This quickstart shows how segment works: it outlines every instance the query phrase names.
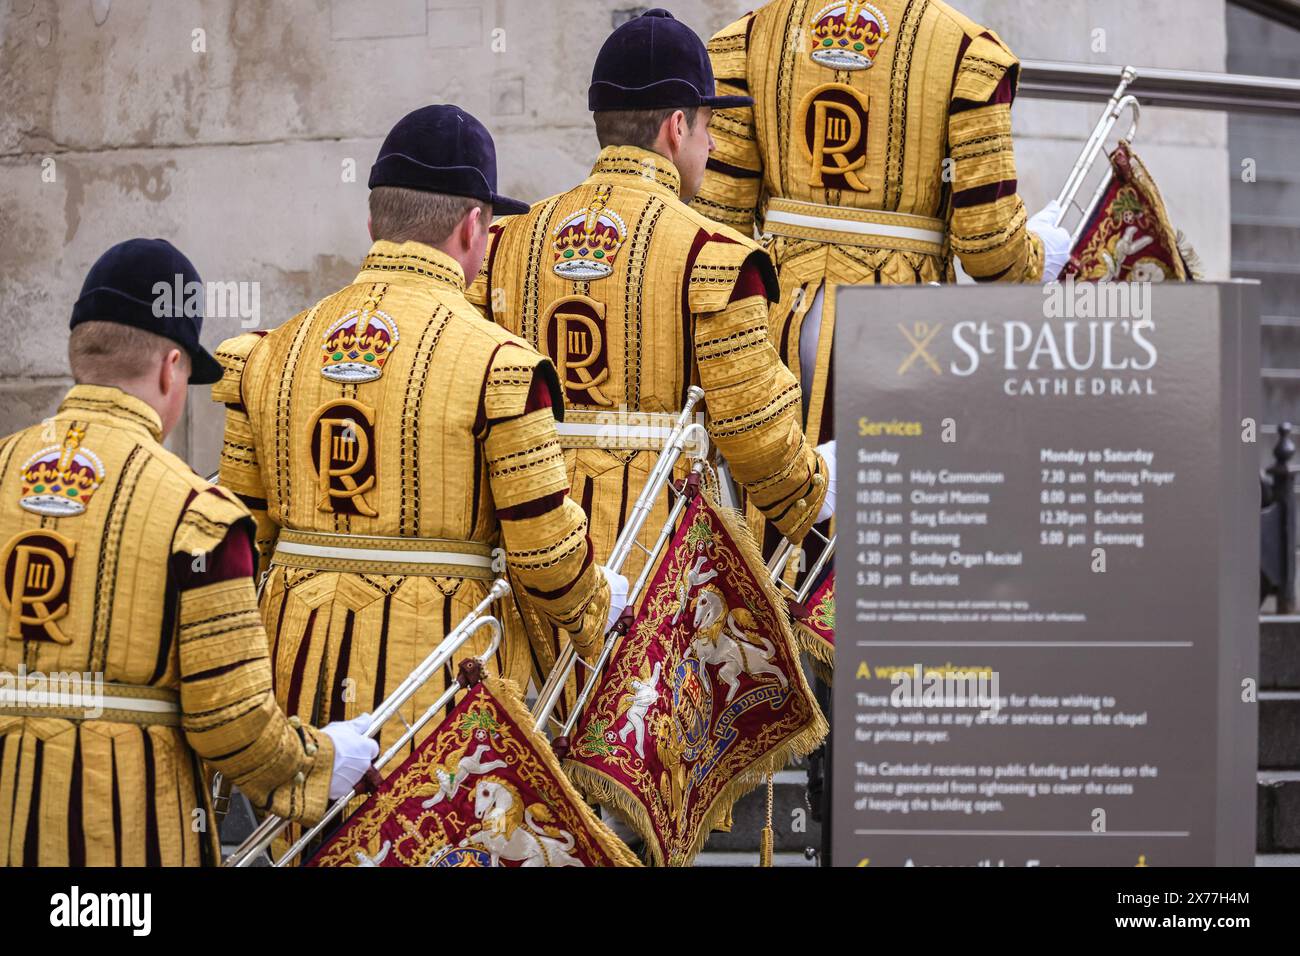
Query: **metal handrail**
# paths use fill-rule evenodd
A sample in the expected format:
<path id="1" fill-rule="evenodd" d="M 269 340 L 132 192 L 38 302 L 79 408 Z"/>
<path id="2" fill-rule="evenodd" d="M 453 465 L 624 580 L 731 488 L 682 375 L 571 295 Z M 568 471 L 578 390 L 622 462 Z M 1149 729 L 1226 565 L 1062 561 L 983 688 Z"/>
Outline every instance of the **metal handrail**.
<path id="1" fill-rule="evenodd" d="M 1137 66 L 1137 76 L 1130 88 L 1145 107 L 1169 107 L 1189 109 L 1226 110 L 1300 116 L 1300 80 L 1285 78 Z M 1023 59 L 1020 66 L 1019 96 L 1034 98 L 1076 100 L 1093 102 L 1107 98 L 1120 80 L 1125 66 Z"/>

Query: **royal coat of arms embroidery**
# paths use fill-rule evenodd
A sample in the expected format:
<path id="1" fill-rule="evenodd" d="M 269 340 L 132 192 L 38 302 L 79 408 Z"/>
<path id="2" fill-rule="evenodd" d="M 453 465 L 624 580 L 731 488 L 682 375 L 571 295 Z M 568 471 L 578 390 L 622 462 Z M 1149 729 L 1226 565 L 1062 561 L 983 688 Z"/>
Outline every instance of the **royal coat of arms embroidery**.
<path id="1" fill-rule="evenodd" d="M 601 190 L 588 206 L 563 219 L 555 229 L 553 246 L 554 256 L 553 271 L 562 278 L 578 281 L 589 281 L 603 278 L 612 274 L 614 261 L 627 233 L 626 223 L 618 213 L 607 207 L 610 189 L 606 188 Z"/>
<path id="2" fill-rule="evenodd" d="M 357 384 L 376 380 L 382 376 L 384 366 L 400 339 L 396 323 L 392 317 L 381 311 L 352 310 L 330 326 L 323 337 L 320 374 L 329 380 L 343 384 Z"/>
<path id="3" fill-rule="evenodd" d="M 826 734 L 826 725 L 802 675 L 785 605 L 766 578 L 757 550 L 738 518 L 716 508 L 704 492 L 695 496 L 652 578 L 629 632 L 621 638 L 575 731 L 566 767 L 578 785 L 625 817 L 644 838 L 656 864 L 688 865 L 739 797 L 795 756 L 809 752 Z"/>

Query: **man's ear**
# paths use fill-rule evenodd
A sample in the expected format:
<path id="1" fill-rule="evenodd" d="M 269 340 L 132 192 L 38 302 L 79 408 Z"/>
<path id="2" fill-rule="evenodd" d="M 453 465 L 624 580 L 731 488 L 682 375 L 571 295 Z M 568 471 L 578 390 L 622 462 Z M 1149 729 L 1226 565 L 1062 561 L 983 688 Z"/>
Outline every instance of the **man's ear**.
<path id="1" fill-rule="evenodd" d="M 178 385 L 183 388 L 188 385 L 188 377 L 184 367 L 182 354 L 180 349 L 172 348 L 167 351 L 163 358 L 159 372 L 159 391 L 165 395 L 170 394 Z"/>
<path id="2" fill-rule="evenodd" d="M 683 110 L 675 110 L 669 119 L 671 140 L 674 149 L 679 149 L 682 143 L 686 138 L 689 131 L 687 119 Z"/>
<path id="3" fill-rule="evenodd" d="M 461 221 L 460 234 L 460 241 L 467 250 L 473 248 L 477 236 L 481 228 L 486 228 L 486 224 L 480 226 L 482 215 L 482 205 L 475 204 Z"/>
<path id="4" fill-rule="evenodd" d="M 372 219 L 368 215 L 367 222 L 367 231 L 373 243 L 374 240 L 374 235 Z"/>

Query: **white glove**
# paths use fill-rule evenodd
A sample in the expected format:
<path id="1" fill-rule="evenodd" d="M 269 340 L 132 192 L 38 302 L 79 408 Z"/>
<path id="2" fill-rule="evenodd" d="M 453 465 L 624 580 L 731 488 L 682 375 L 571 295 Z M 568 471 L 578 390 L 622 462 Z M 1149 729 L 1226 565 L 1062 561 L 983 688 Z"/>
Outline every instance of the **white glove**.
<path id="1" fill-rule="evenodd" d="M 610 604 L 606 630 L 612 627 L 620 617 L 626 603 L 629 592 L 629 583 L 626 577 L 603 566 L 598 566 L 609 585 L 610 591 Z"/>
<path id="2" fill-rule="evenodd" d="M 334 765 L 329 791 L 329 800 L 336 800 L 349 793 L 372 765 L 379 752 L 378 742 L 363 735 L 371 722 L 370 714 L 366 713 L 351 720 L 335 722 L 321 728 L 321 732 L 329 736 L 334 744 Z"/>
<path id="3" fill-rule="evenodd" d="M 825 498 L 816 519 L 816 523 L 821 523 L 833 517 L 835 510 L 836 486 L 836 441 L 832 440 L 820 446 L 816 450 L 826 463 L 828 478 Z"/>
<path id="4" fill-rule="evenodd" d="M 1043 242 L 1044 256 L 1043 283 L 1054 282 L 1070 259 L 1070 235 L 1067 230 L 1054 224 L 1062 206 L 1054 199 L 1043 209 L 1030 218 L 1027 225 L 1028 230 L 1038 235 Z"/>

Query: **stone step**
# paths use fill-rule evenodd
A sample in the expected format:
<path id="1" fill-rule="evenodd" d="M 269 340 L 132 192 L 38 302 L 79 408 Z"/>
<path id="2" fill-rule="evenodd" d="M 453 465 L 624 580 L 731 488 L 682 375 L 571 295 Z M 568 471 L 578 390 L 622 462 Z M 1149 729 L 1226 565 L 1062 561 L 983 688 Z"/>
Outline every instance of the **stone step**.
<path id="1" fill-rule="evenodd" d="M 1234 258 L 1230 268 L 1233 278 L 1257 279 L 1261 282 L 1260 297 L 1261 314 L 1285 314 L 1295 309 L 1295 303 L 1300 301 L 1300 267 L 1292 265 L 1285 268 L 1275 264 Z"/>
<path id="2" fill-rule="evenodd" d="M 1282 13 L 1293 12 L 1295 5 L 1294 0 L 1278 0 L 1272 3 L 1227 3 L 1223 10 L 1223 21 L 1228 41 L 1225 68 L 1226 72 L 1266 76 L 1291 77 L 1300 75 L 1300 37 L 1296 31 L 1259 12 L 1271 6 Z"/>
<path id="3" fill-rule="evenodd" d="M 1300 691 L 1284 690 L 1260 690 L 1259 695 L 1259 754 L 1258 765 L 1261 770 L 1300 770 Z"/>
<path id="4" fill-rule="evenodd" d="M 1257 851 L 1261 853 L 1300 852 L 1300 771 L 1260 771 L 1257 777 Z"/>
<path id="5" fill-rule="evenodd" d="M 1295 263 L 1300 257 L 1300 210 L 1278 210 L 1270 217 L 1252 217 L 1246 222 L 1234 220 L 1231 227 L 1232 254 L 1235 260 L 1285 263 Z"/>
<path id="6" fill-rule="evenodd" d="M 1249 75 L 1284 77 L 1300 76 L 1300 40 L 1295 35 L 1296 31 L 1287 29 L 1229 3 L 1226 13 L 1230 46 L 1224 71 Z M 1252 22 L 1243 26 L 1244 19 L 1249 17 Z"/>
<path id="7" fill-rule="evenodd" d="M 774 845 L 776 851 L 802 852 L 805 846 L 820 846 L 820 825 L 813 820 L 806 801 L 806 772 L 799 770 L 787 770 L 777 775 L 774 781 L 773 806 L 773 823 Z M 733 808 L 733 825 L 730 832 L 713 832 L 708 838 L 704 849 L 711 851 L 757 851 L 766 818 L 767 786 L 762 785 L 741 798 Z"/>
<path id="8" fill-rule="evenodd" d="M 1300 124 L 1282 121 L 1277 116 L 1250 116 L 1247 122 L 1236 122 L 1235 116 L 1230 136 L 1231 148 L 1229 171 L 1233 189 L 1240 187 L 1248 189 L 1258 185 L 1260 181 L 1288 181 L 1296 178 L 1292 157 L 1300 146 Z M 1244 159 L 1254 160 L 1254 183 L 1241 180 L 1242 172 L 1251 168 L 1241 165 Z M 1231 209 L 1234 216 L 1241 211 L 1234 205 Z"/>
<path id="9" fill-rule="evenodd" d="M 1300 380 L 1289 377 L 1275 378 L 1261 376 L 1261 422 L 1272 424 L 1284 421 L 1295 423 L 1300 421 Z M 1262 455 L 1267 455 L 1262 459 L 1265 464 L 1272 462 L 1272 443 L 1262 442 L 1267 448 L 1261 448 Z"/>
<path id="10" fill-rule="evenodd" d="M 1266 369 L 1273 368 L 1300 369 L 1300 317 L 1274 316 L 1262 316 L 1261 320 L 1260 335 L 1261 366 Z"/>
<path id="11" fill-rule="evenodd" d="M 1260 662 L 1259 685 L 1262 690 L 1300 690 L 1300 614 L 1283 619 L 1278 618 L 1260 619 Z"/>
<path id="12" fill-rule="evenodd" d="M 1236 173 L 1229 188 L 1232 217 L 1247 220 L 1257 217 L 1273 217 L 1281 215 L 1295 215 L 1300 208 L 1300 178 L 1293 176 L 1271 176 L 1267 167 L 1257 169 L 1257 182 L 1249 183 L 1240 181 L 1240 158 L 1234 161 L 1231 172 Z"/>

